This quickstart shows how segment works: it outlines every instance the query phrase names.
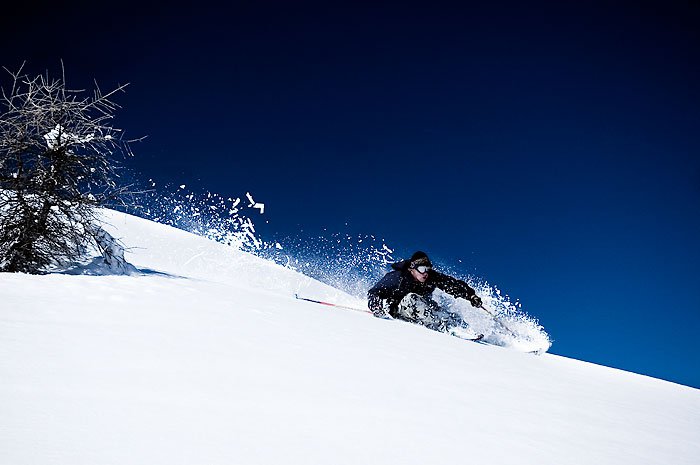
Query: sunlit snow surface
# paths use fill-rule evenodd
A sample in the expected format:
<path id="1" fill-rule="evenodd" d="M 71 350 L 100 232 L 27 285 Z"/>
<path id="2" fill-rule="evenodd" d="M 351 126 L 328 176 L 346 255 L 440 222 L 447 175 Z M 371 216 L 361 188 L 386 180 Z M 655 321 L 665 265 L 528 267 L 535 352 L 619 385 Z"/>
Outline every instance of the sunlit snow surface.
<path id="1" fill-rule="evenodd" d="M 381 320 L 364 313 L 336 309 L 293 299 L 294 292 L 355 307 L 364 301 L 271 262 L 171 227 L 108 211 L 109 231 L 130 247 L 126 256 L 139 272 L 129 276 L 0 274 L 0 464 L 161 464 L 426 464 L 430 463 L 547 464 L 697 464 L 700 453 L 700 390 L 549 354 L 537 355 L 465 341 L 401 322 Z"/>

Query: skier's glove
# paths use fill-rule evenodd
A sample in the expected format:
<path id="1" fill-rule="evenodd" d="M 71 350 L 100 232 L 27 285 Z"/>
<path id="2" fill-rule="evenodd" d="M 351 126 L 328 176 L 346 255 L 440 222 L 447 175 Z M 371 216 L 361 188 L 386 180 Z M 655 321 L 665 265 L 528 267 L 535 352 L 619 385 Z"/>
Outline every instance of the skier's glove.
<path id="1" fill-rule="evenodd" d="M 470 302 L 473 307 L 479 308 L 482 306 L 482 302 L 481 298 L 476 295 L 472 295 L 469 299 Z"/>

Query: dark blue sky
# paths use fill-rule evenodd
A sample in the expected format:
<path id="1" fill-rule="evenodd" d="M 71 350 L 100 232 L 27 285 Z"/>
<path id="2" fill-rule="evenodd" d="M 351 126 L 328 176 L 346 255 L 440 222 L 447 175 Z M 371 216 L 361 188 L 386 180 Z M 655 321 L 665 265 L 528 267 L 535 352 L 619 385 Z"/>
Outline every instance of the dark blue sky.
<path id="1" fill-rule="evenodd" d="M 200 5 L 196 8 L 121 6 L 115 10 L 76 6 L 20 13 L 4 21 L 0 64 L 14 69 L 25 59 L 30 71 L 57 70 L 63 58 L 70 87 L 89 87 L 95 78 L 104 89 L 130 81 L 116 124 L 133 137 L 148 135 L 147 140 L 133 147 L 136 156 L 128 165 L 146 178 L 237 196 L 249 191 L 266 206 L 267 228 L 279 234 L 349 231 L 382 237 L 402 255 L 421 248 L 445 264 L 461 260 L 464 270 L 500 286 L 539 319 L 555 340 L 552 352 L 700 387 L 699 313 L 700 269 L 700 10 L 690 2 L 619 6 L 556 2 L 540 6 L 519 2 L 455 7 L 380 3 L 370 6 L 233 2 L 225 8 Z"/>

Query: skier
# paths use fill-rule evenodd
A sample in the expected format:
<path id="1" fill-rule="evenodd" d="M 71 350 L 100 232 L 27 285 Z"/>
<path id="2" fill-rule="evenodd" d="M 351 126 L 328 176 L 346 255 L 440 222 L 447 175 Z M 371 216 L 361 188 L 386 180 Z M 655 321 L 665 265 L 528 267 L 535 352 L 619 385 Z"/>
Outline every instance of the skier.
<path id="1" fill-rule="evenodd" d="M 441 308 L 432 298 L 433 291 L 438 288 L 456 298 L 463 298 L 467 300 L 475 307 L 481 307 L 482 302 L 473 289 L 465 282 L 444 274 L 435 271 L 430 260 L 425 252 L 417 251 L 408 259 L 392 264 L 393 271 L 389 272 L 372 288 L 368 292 L 368 307 L 376 317 L 385 318 L 391 317 L 417 323 L 437 331 L 447 332 L 456 327 L 466 329 L 466 325 L 460 317 Z"/>

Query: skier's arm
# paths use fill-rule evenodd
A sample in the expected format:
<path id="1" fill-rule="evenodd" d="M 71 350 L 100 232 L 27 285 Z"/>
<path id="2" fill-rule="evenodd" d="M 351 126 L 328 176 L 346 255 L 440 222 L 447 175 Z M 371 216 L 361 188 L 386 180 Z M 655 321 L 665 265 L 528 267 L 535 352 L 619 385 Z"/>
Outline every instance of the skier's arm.
<path id="1" fill-rule="evenodd" d="M 383 302 L 387 300 L 390 305 L 393 297 L 399 286 L 399 274 L 396 272 L 390 272 L 383 277 L 375 286 L 368 291 L 368 308 L 377 316 L 383 316 L 384 312 L 384 307 Z"/>
<path id="2" fill-rule="evenodd" d="M 475 307 L 481 307 L 481 299 L 476 294 L 475 290 L 469 286 L 466 282 L 438 272 L 435 272 L 435 283 L 437 287 L 456 298 L 463 298 L 469 301 Z"/>

